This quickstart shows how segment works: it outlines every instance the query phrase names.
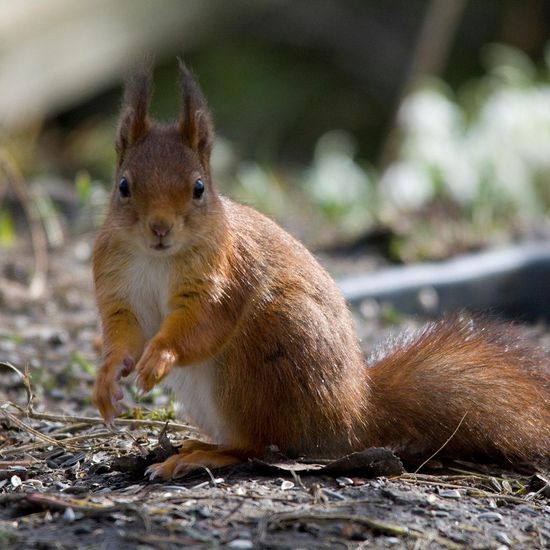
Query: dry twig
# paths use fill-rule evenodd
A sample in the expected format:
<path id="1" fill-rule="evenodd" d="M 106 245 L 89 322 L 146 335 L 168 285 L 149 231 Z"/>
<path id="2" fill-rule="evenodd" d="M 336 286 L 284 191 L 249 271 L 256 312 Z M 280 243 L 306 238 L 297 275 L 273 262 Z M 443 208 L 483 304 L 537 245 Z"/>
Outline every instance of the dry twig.
<path id="1" fill-rule="evenodd" d="M 34 419 L 70 423 L 80 423 L 90 425 L 101 425 L 105 423 L 103 419 L 98 417 L 91 417 L 68 415 L 58 415 L 50 413 L 41 413 L 33 411 L 29 411 L 28 416 Z M 141 419 L 124 419 L 118 418 L 114 420 L 115 426 L 127 426 L 135 428 L 146 427 L 151 427 L 160 428 L 164 427 L 167 423 L 166 421 L 161 421 Z M 168 422 L 168 429 L 175 431 L 186 431 L 195 432 L 197 429 L 190 425 L 173 422 Z"/>
<path id="2" fill-rule="evenodd" d="M 452 439 L 455 436 L 466 417 L 469 411 L 466 411 L 458 424 L 455 429 L 443 444 L 440 448 L 439 448 L 430 456 L 423 462 L 420 465 L 415 471 L 414 474 L 418 473 L 422 468 L 424 466 L 433 459 L 436 455 L 440 453 Z"/>
<path id="3" fill-rule="evenodd" d="M 70 445 L 64 444 L 63 440 L 57 440 L 50 437 L 36 430 L 30 426 L 26 424 L 14 415 L 6 410 L 5 405 L 0 406 L 0 412 L 12 423 L 22 430 L 33 435 L 38 439 L 42 441 L 49 446 L 51 445 L 65 447 L 70 447 Z"/>

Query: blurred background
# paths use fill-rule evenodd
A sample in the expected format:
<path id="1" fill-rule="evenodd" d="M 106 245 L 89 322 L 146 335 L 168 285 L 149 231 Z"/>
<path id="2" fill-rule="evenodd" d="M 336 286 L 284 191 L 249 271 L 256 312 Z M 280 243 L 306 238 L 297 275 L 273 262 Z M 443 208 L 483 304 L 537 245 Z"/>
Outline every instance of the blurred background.
<path id="1" fill-rule="evenodd" d="M 124 79 L 138 62 L 154 59 L 155 89 L 152 113 L 163 121 L 175 118 L 180 103 L 176 57 L 182 55 L 198 77 L 213 110 L 218 137 L 211 161 L 219 190 L 268 214 L 308 245 L 345 289 L 365 352 L 396 326 L 418 326 L 422 319 L 458 309 L 488 310 L 520 320 L 550 319 L 550 3 L 543 0 L 137 0 L 0 0 L 0 360 L 32 370 L 33 387 L 42 406 L 96 414 L 88 402 L 100 353 L 90 265 L 93 240 L 104 213 L 114 168 L 114 136 Z M 0 394 L 21 403 L 25 395 L 20 377 L 4 366 Z M 157 389 L 144 401 L 128 400 L 128 415 L 141 415 L 144 403 L 171 413 L 169 398 Z M 491 250 L 457 265 L 451 259 L 467 252 Z M 550 333 L 542 322 L 541 341 L 550 347 Z"/>
<path id="2" fill-rule="evenodd" d="M 123 81 L 131 68 L 145 58 L 154 59 L 156 91 L 151 112 L 162 120 L 176 116 L 179 102 L 176 56 L 182 55 L 198 77 L 214 114 L 218 137 L 212 160 L 220 190 L 269 214 L 319 253 L 344 253 L 334 269 L 337 274 L 366 265 L 361 258 L 374 252 L 382 264 L 444 258 L 461 252 L 549 233 L 550 183 L 550 4 L 542 0 L 254 0 L 186 0 L 2 0 L 0 7 L 0 156 L 1 160 L 0 253 L 31 239 L 43 227 L 49 251 L 61 246 L 73 236 L 92 233 L 100 221 L 114 166 L 113 138 Z"/>

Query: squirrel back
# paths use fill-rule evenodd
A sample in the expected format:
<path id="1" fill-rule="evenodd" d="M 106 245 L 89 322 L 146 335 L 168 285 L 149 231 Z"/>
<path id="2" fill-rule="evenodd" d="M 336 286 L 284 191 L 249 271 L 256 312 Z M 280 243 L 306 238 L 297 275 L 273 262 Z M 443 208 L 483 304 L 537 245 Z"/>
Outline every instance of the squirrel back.
<path id="1" fill-rule="evenodd" d="M 453 456 L 503 458 L 513 461 L 549 459 L 550 446 L 550 373 L 548 357 L 506 326 L 458 317 L 431 324 L 419 333 L 388 342 L 366 363 L 356 337 L 351 315 L 336 284 L 303 245 L 262 214 L 219 195 L 212 181 L 209 158 L 213 140 L 213 128 L 208 108 L 196 81 L 182 64 L 183 108 L 178 124 L 161 125 L 148 118 L 149 89 L 147 76 L 143 76 L 128 87 L 117 137 L 118 164 L 109 211 L 96 242 L 93 259 L 95 287 L 104 340 L 104 356 L 92 398 L 108 423 L 119 413 L 120 379 L 135 371 L 139 389 L 148 391 L 162 380 L 174 390 L 183 414 L 197 425 L 213 443 L 186 442 L 178 455 L 150 468 L 151 475 L 170 477 L 200 466 L 220 466 L 262 454 L 267 446 L 275 445 L 289 455 L 333 457 L 372 446 L 390 446 L 405 458 L 427 457 L 444 445 L 442 453 Z"/>

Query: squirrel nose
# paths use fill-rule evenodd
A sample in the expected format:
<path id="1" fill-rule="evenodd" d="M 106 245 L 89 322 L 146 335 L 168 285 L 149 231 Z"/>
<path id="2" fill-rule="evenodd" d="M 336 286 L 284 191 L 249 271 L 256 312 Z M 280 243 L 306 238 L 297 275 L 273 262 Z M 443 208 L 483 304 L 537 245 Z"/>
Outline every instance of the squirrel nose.
<path id="1" fill-rule="evenodd" d="M 170 231 L 172 227 L 172 225 L 165 222 L 160 221 L 150 222 L 150 228 L 153 234 L 158 237 L 161 238 L 165 237 Z"/>

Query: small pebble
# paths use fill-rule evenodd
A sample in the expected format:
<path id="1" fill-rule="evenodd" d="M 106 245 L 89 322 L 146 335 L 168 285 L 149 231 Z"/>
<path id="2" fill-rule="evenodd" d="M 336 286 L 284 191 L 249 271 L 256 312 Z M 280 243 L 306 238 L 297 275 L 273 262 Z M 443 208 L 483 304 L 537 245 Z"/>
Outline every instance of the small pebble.
<path id="1" fill-rule="evenodd" d="M 236 539 L 232 541 L 226 546 L 238 550 L 247 550 L 253 548 L 253 544 L 251 540 L 245 539 Z"/>
<path id="2" fill-rule="evenodd" d="M 438 500 L 436 495 L 432 494 L 429 494 L 426 498 L 428 504 L 434 504 Z"/>
<path id="3" fill-rule="evenodd" d="M 341 494 L 326 488 L 321 488 L 322 491 L 326 496 L 334 498 L 338 500 L 346 500 L 345 496 Z"/>
<path id="4" fill-rule="evenodd" d="M 336 480 L 337 484 L 342 487 L 347 486 L 353 485 L 354 483 L 355 482 L 351 479 L 347 477 L 337 477 Z"/>
<path id="5" fill-rule="evenodd" d="M 281 483 L 280 488 L 284 491 L 290 489 L 294 487 L 294 483 L 288 480 L 285 480 Z"/>
<path id="6" fill-rule="evenodd" d="M 73 522 L 76 518 L 75 514 L 72 508 L 71 507 L 67 507 L 64 512 L 63 515 L 64 520 L 68 522 Z"/>
<path id="7" fill-rule="evenodd" d="M 455 489 L 450 489 L 452 490 L 443 490 L 439 491 L 439 495 L 442 497 L 446 498 L 459 499 L 463 496 L 462 495 L 459 490 Z"/>
<path id="8" fill-rule="evenodd" d="M 498 541 L 499 542 L 508 546 L 512 546 L 512 541 L 506 533 L 502 532 L 496 532 L 495 537 Z"/>
<path id="9" fill-rule="evenodd" d="M 490 512 L 484 512 L 478 515 L 478 519 L 480 519 L 495 522 L 500 522 L 503 520 L 503 516 L 499 513 L 498 512 L 494 512 L 488 511 Z"/>
<path id="10" fill-rule="evenodd" d="M 21 486 L 22 484 L 21 478 L 19 476 L 15 475 L 13 475 L 10 480 L 12 487 L 17 488 Z"/>
<path id="11" fill-rule="evenodd" d="M 212 513 L 210 509 L 208 507 L 204 506 L 197 509 L 197 513 L 201 518 L 205 518 L 206 519 L 212 517 Z"/>

